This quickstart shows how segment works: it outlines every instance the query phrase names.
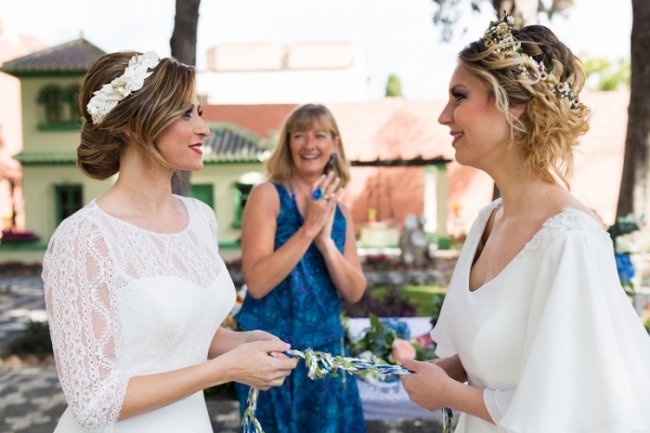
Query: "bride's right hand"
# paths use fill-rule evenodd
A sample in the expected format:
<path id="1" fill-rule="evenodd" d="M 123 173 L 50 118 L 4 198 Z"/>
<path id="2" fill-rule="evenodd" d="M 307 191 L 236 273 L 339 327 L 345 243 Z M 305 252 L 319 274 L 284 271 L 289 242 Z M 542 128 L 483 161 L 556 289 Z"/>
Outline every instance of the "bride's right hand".
<path id="1" fill-rule="evenodd" d="M 278 340 L 265 340 L 252 342 L 240 345 L 234 349 L 220 356 L 221 361 L 225 361 L 227 368 L 230 372 L 231 380 L 262 390 L 267 390 L 273 386 L 281 386 L 285 378 L 297 365 L 298 359 L 282 356 L 276 356 L 274 352 L 283 352 L 289 349 L 291 345 Z"/>
<path id="2" fill-rule="evenodd" d="M 464 383 L 467 381 L 467 374 L 460 360 L 458 355 L 454 355 L 454 356 L 446 358 L 441 358 L 428 361 L 440 367 L 452 378 L 459 382 Z"/>

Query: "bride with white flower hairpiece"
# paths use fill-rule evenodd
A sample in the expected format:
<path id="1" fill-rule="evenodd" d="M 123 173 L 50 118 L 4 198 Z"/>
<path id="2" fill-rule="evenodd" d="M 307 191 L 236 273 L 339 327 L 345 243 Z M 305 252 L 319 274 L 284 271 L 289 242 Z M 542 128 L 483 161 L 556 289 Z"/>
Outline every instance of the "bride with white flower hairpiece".
<path id="1" fill-rule="evenodd" d="M 43 278 L 49 323 L 59 379 L 69 406 L 58 423 L 56 433 L 108 432 L 123 433 L 212 433 L 202 389 L 234 380 L 262 390 L 280 385 L 298 362 L 281 354 L 290 346 L 264 331 L 232 332 L 220 326 L 235 303 L 235 290 L 227 269 L 218 253 L 217 224 L 213 210 L 196 200 L 171 194 L 171 178 L 177 170 L 198 170 L 202 168 L 202 139 L 209 135 L 195 92 L 195 69 L 170 58 L 159 59 L 155 53 L 121 52 L 103 55 L 90 67 L 79 92 L 83 119 L 77 166 L 90 178 L 103 180 L 119 173 L 117 180 L 107 192 L 61 223 L 50 241 L 44 260 Z"/>

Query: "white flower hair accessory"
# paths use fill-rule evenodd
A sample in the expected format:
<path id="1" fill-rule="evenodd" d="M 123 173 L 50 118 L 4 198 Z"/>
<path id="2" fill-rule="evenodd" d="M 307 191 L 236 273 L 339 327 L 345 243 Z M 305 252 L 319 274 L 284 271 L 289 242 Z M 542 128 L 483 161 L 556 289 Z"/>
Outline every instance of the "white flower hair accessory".
<path id="1" fill-rule="evenodd" d="M 558 77 L 550 74 L 553 69 L 553 65 L 545 66 L 543 62 L 538 62 L 526 53 L 521 46 L 520 42 L 515 39 L 512 34 L 512 29 L 514 25 L 514 18 L 505 13 L 503 19 L 498 21 L 493 21 L 485 32 L 483 40 L 487 49 L 493 46 L 497 46 L 491 54 L 502 60 L 509 59 L 521 59 L 524 61 L 518 65 L 522 75 L 524 75 L 534 83 L 541 81 L 545 82 L 549 88 L 568 108 L 573 109 L 577 108 L 579 103 L 578 97 L 573 90 L 571 84 L 559 81 Z"/>
<path id="2" fill-rule="evenodd" d="M 103 85 L 101 89 L 93 93 L 93 96 L 87 105 L 88 112 L 92 117 L 94 124 L 99 124 L 114 107 L 133 92 L 143 88 L 144 80 L 153 73 L 148 70 L 155 68 L 158 64 L 160 60 L 155 51 L 150 51 L 144 54 L 133 56 L 129 61 L 129 63 L 123 75 L 112 80 L 111 83 Z"/>

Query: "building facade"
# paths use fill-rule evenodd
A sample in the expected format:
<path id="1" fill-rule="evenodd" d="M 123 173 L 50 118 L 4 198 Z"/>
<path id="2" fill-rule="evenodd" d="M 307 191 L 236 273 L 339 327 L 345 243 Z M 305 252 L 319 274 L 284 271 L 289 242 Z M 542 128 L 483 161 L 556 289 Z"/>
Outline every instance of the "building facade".
<path id="1" fill-rule="evenodd" d="M 208 69 L 197 74 L 197 91 L 202 100 L 210 104 L 272 104 L 314 102 L 326 103 L 337 102 L 356 102 L 368 100 L 368 82 L 367 55 L 362 47 L 347 43 L 313 43 L 287 46 L 265 44 L 253 45 L 222 45 L 211 48 L 208 52 Z"/>
<path id="2" fill-rule="evenodd" d="M 79 87 L 89 65 L 105 52 L 81 38 L 74 41 L 21 57 L 4 64 L 2 71 L 19 79 L 20 83 L 23 148 L 14 158 L 22 163 L 23 186 L 25 200 L 26 230 L 39 239 L 31 242 L 4 242 L 0 244 L 0 261 L 16 260 L 29 262 L 41 260 L 50 238 L 60 222 L 105 192 L 117 179 L 118 174 L 104 181 L 93 180 L 83 175 L 76 167 L 76 149 L 80 140 L 80 112 L 77 103 Z M 205 141 L 205 169 L 191 177 L 190 195 L 202 200 L 214 209 L 219 221 L 219 238 L 221 253 L 226 260 L 239 256 L 239 231 L 243 207 L 252 186 L 261 179 L 262 159 L 269 147 L 267 140 L 236 125 L 225 122 L 210 122 L 209 126 L 212 133 Z"/>

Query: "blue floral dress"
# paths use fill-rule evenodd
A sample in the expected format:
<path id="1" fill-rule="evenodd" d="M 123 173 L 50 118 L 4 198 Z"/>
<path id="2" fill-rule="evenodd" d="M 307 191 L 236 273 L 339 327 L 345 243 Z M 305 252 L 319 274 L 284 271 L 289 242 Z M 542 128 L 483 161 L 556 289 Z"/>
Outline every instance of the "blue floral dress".
<path id="1" fill-rule="evenodd" d="M 285 279 L 264 298 L 257 299 L 247 296 L 236 318 L 240 330 L 260 329 L 272 333 L 298 350 L 309 348 L 338 355 L 343 351 L 342 339 L 344 331 L 340 322 L 341 307 L 337 292 L 327 270 L 325 261 L 313 243 L 297 265 Z M 363 413 L 355 378 L 345 373 L 313 381 L 308 378 L 305 364 L 302 360 L 281 387 L 274 387 L 259 394 L 256 415 L 266 433 L 295 433 L 309 431 L 317 431 L 321 433 L 365 433 Z M 274 249 L 278 249 L 294 235 L 304 222 L 293 195 L 283 185 L 274 184 L 279 195 L 280 203 Z M 346 221 L 341 211 L 337 206 L 332 231 L 332 237 L 338 249 L 343 252 L 346 236 Z M 249 387 L 236 383 L 241 412 L 245 411 Z"/>

